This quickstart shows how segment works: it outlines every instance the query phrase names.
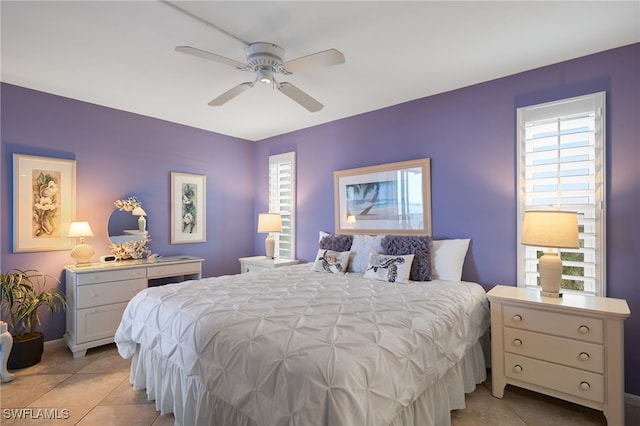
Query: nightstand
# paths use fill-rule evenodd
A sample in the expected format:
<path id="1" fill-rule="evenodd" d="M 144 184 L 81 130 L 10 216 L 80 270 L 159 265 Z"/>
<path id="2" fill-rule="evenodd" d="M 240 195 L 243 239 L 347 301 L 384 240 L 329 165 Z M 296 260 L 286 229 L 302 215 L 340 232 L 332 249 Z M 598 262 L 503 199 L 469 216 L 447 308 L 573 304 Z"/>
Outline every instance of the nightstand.
<path id="1" fill-rule="evenodd" d="M 292 259 L 276 258 L 274 259 L 268 258 L 265 256 L 255 256 L 251 257 L 238 258 L 241 265 L 241 273 L 254 272 L 258 272 L 274 268 L 285 266 L 294 265 L 298 263 L 298 260 Z"/>
<path id="2" fill-rule="evenodd" d="M 506 383 L 603 411 L 609 425 L 624 425 L 624 359 L 623 322 L 631 314 L 625 300 L 566 293 L 560 298 L 549 298 L 541 296 L 539 290 L 504 286 L 497 286 L 488 292 L 491 308 L 492 392 L 493 396 L 503 398 Z"/>

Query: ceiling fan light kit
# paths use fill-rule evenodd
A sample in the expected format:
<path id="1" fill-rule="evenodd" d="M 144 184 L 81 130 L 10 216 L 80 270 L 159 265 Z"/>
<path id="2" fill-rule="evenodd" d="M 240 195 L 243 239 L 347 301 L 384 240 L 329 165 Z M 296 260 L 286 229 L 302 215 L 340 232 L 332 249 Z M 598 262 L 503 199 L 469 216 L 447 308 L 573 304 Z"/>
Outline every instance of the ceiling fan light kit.
<path id="1" fill-rule="evenodd" d="M 276 74 L 288 75 L 314 68 L 330 66 L 345 63 L 344 55 L 336 49 L 330 49 L 284 62 L 284 49 L 275 44 L 266 42 L 256 42 L 248 45 L 245 50 L 247 64 L 190 46 L 179 46 L 175 48 L 177 51 L 207 59 L 245 71 L 255 72 L 255 78 L 254 82 L 244 82 L 227 91 L 211 101 L 208 105 L 213 106 L 221 106 L 228 102 L 248 89 L 253 87 L 256 82 L 271 84 L 282 93 L 309 111 L 314 112 L 320 111 L 323 107 L 320 102 L 292 84 L 287 82 L 277 82 L 275 78 Z"/>

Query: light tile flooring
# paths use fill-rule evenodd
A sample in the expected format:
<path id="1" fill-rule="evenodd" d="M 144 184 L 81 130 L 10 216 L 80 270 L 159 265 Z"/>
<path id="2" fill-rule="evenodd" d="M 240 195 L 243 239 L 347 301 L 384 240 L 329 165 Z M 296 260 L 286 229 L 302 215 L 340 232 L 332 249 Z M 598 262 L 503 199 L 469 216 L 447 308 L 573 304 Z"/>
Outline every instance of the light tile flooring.
<path id="1" fill-rule="evenodd" d="M 134 392 L 128 381 L 130 361 L 121 359 L 114 345 L 108 345 L 89 350 L 86 357 L 74 360 L 66 348 L 48 349 L 43 356 L 42 362 L 30 368 L 14 371 L 15 381 L 0 385 L 0 424 L 5 425 L 98 425 L 102 426 L 119 425 L 150 425 L 157 426 L 172 425 L 174 420 L 171 414 L 161 416 L 152 401 L 147 401 L 144 391 Z M 595 426 L 606 425 L 606 420 L 600 412 L 552 398 L 508 386 L 503 399 L 492 398 L 489 380 L 466 397 L 467 409 L 452 412 L 451 418 L 453 426 L 544 426 L 548 425 L 569 426 Z M 626 421 L 627 426 L 640 425 L 640 408 L 627 406 Z M 17 419 L 18 414 L 29 419 Z"/>

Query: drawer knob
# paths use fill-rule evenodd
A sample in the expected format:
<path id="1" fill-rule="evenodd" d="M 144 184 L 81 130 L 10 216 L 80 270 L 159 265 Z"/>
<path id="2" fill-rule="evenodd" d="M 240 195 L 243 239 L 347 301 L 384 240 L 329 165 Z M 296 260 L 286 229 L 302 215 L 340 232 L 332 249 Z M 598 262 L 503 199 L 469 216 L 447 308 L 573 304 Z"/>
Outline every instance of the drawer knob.
<path id="1" fill-rule="evenodd" d="M 579 359 L 582 361 L 588 361 L 590 359 L 590 355 L 589 354 L 585 352 L 581 352 L 579 355 Z"/>
<path id="2" fill-rule="evenodd" d="M 522 341 L 519 339 L 514 339 L 513 341 L 513 345 L 517 347 L 521 346 L 522 345 Z"/>
<path id="3" fill-rule="evenodd" d="M 521 315 L 515 314 L 514 316 L 513 314 L 512 321 L 515 322 L 521 322 L 522 320 L 522 319 Z"/>
<path id="4" fill-rule="evenodd" d="M 584 391 L 588 391 L 590 388 L 590 384 L 588 382 L 584 382 L 584 381 L 580 383 L 580 389 Z"/>
<path id="5" fill-rule="evenodd" d="M 516 365 L 513 367 L 513 371 L 516 373 L 521 373 L 523 371 L 523 367 L 520 365 Z"/>
<path id="6" fill-rule="evenodd" d="M 581 325 L 578 330 L 581 334 L 586 334 L 590 331 L 589 327 L 585 325 Z"/>

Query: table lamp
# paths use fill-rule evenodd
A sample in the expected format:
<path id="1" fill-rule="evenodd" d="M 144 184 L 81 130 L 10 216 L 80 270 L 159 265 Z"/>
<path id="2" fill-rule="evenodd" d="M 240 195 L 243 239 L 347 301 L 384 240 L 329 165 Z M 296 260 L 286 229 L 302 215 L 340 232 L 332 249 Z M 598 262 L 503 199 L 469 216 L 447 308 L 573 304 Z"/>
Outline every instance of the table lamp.
<path id="1" fill-rule="evenodd" d="M 68 236 L 70 238 L 80 238 L 80 243 L 73 248 L 71 252 L 71 256 L 76 262 L 76 264 L 85 264 L 90 263 L 92 257 L 95 253 L 93 247 L 88 244 L 85 244 L 85 237 L 94 235 L 88 222 L 84 221 L 72 222 L 69 229 Z"/>
<path id="2" fill-rule="evenodd" d="M 579 248 L 578 218 L 576 212 L 552 210 L 543 211 L 525 211 L 522 233 L 522 244 L 532 246 L 547 247 L 547 250 L 539 260 L 538 265 L 542 296 L 553 297 L 561 297 L 560 291 L 562 274 L 562 261 L 559 256 L 552 248 Z"/>
<path id="3" fill-rule="evenodd" d="M 267 233 L 268 234 L 265 240 L 265 247 L 266 257 L 273 259 L 275 250 L 275 240 L 272 235 L 273 232 L 281 232 L 282 228 L 280 214 L 276 213 L 259 213 L 257 233 Z"/>
<path id="4" fill-rule="evenodd" d="M 146 231 L 146 213 L 142 208 L 138 206 L 133 209 L 132 214 L 136 216 L 139 216 L 138 221 L 138 227 L 140 232 L 143 233 Z"/>

